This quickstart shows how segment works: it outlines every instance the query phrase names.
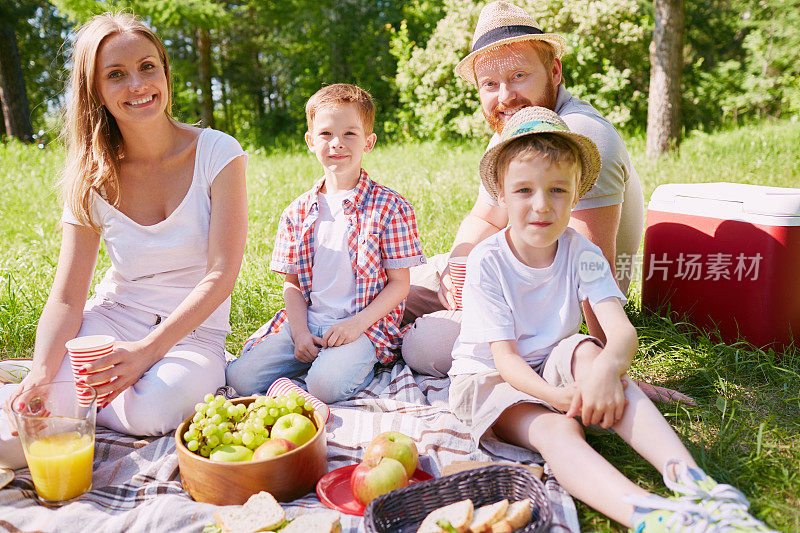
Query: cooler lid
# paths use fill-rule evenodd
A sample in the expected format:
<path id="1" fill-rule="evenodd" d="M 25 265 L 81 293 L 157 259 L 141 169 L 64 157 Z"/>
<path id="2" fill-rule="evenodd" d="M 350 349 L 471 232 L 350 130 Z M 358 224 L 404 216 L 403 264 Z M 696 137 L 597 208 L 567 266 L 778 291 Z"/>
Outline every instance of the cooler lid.
<path id="1" fill-rule="evenodd" d="M 658 186 L 652 195 L 649 205 L 649 209 L 704 216 L 745 219 L 760 223 L 776 223 L 780 225 L 800 225 L 800 188 L 783 188 L 724 182 L 713 183 L 683 184 L 667 184 Z M 751 220 L 755 218 L 765 220 Z"/>

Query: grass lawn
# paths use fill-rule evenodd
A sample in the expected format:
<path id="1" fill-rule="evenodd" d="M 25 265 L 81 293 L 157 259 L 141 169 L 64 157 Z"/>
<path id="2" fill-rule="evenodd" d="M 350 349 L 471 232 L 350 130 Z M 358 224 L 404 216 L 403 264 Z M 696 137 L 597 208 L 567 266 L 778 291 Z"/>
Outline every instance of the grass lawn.
<path id="1" fill-rule="evenodd" d="M 800 531 L 800 354 L 797 349 L 785 353 L 765 352 L 742 343 L 729 346 L 687 324 L 642 314 L 639 307 L 639 285 L 634 281 L 628 312 L 640 335 L 640 350 L 631 372 L 636 377 L 679 389 L 697 399 L 698 408 L 675 406 L 661 408 L 705 470 L 719 481 L 735 484 L 751 498 L 753 513 L 781 531 Z M 63 152 L 54 145 L 46 151 L 13 143 L 0 147 L 0 358 L 11 358 L 31 355 L 37 321 L 54 275 L 60 240 L 57 228 L 59 213 L 53 184 L 62 165 Z M 800 185 L 800 123 L 779 122 L 752 126 L 712 135 L 697 134 L 685 141 L 679 154 L 651 164 L 644 159 L 644 140 L 628 140 L 648 200 L 655 187 L 663 183 L 728 181 L 788 187 Z M 308 187 L 321 171 L 312 155 L 300 149 L 293 153 L 251 153 L 248 175 L 250 219 L 248 246 L 242 271 L 234 294 L 228 350 L 237 353 L 247 335 L 282 306 L 281 278 L 267 270 L 279 214 L 285 205 Z M 414 204 L 425 252 L 430 255 L 447 250 L 463 215 L 469 210 L 476 194 L 478 179 L 476 170 L 483 146 L 422 143 L 379 147 L 366 157 L 364 165 L 373 177 L 404 194 Z M 658 473 L 615 436 L 590 437 L 590 441 L 627 475 L 646 487 L 666 495 Z M 577 504 L 585 530 L 616 531 L 620 528 L 586 506 Z M 102 251 L 96 281 L 110 264 Z"/>

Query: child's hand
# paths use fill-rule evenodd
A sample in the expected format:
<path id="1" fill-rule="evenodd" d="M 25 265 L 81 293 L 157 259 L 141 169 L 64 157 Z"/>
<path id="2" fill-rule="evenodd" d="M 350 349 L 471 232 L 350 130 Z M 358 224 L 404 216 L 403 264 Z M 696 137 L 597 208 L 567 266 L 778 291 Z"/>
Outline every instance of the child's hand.
<path id="1" fill-rule="evenodd" d="M 551 398 L 547 399 L 548 403 L 560 411 L 569 412 L 573 404 L 580 405 L 581 392 L 577 384 L 574 382 L 562 387 L 553 387 L 553 393 Z"/>
<path id="2" fill-rule="evenodd" d="M 323 344 L 323 340 L 319 337 L 311 334 L 307 329 L 305 332 L 299 335 L 294 339 L 295 349 L 295 358 L 301 362 L 310 363 L 314 361 L 317 357 Z"/>
<path id="3" fill-rule="evenodd" d="M 599 425 L 604 428 L 609 428 L 622 418 L 627 402 L 624 393 L 624 389 L 627 385 L 627 379 L 617 377 L 612 373 L 604 372 L 598 369 L 587 379 L 577 384 L 581 392 L 581 405 L 572 407 L 567 414 L 574 416 L 580 412 L 583 425 Z"/>
<path id="4" fill-rule="evenodd" d="M 325 333 L 322 338 L 322 345 L 328 347 L 335 347 L 350 343 L 356 340 L 365 330 L 362 326 L 356 315 L 354 317 L 332 325 Z"/>

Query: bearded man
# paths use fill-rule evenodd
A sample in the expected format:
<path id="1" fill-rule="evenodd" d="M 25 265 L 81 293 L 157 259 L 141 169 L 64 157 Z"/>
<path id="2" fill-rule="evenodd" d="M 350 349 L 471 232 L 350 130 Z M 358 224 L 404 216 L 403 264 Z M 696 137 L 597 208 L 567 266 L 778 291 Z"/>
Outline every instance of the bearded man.
<path id="1" fill-rule="evenodd" d="M 644 217 L 643 195 L 638 176 L 622 139 L 612 124 L 587 102 L 573 97 L 563 85 L 561 60 L 566 44 L 562 36 L 542 31 L 536 21 L 521 8 L 502 0 L 485 5 L 479 16 L 472 42 L 472 51 L 455 67 L 456 74 L 477 87 L 482 111 L 488 123 L 495 132 L 489 146 L 496 144 L 499 133 L 510 116 L 523 107 L 535 105 L 552 109 L 564 120 L 570 130 L 588 136 L 599 147 L 602 163 L 600 175 L 595 185 L 578 203 L 572 212 L 570 226 L 600 247 L 624 294 L 628 290 L 636 254 L 641 240 Z M 508 214 L 481 185 L 474 206 L 461 223 L 450 253 L 434 257 L 428 264 L 412 269 L 411 286 L 403 323 L 414 323 L 403 338 L 402 357 L 411 368 L 419 373 L 442 377 L 450 368 L 452 347 L 459 333 L 461 312 L 455 309 L 447 261 L 449 257 L 466 256 L 478 242 L 507 227 Z M 691 402 L 689 398 L 670 390 L 644 384 L 643 388 L 651 397 Z M 584 305 L 584 313 L 590 333 L 604 341 L 603 333 L 589 307 Z"/>

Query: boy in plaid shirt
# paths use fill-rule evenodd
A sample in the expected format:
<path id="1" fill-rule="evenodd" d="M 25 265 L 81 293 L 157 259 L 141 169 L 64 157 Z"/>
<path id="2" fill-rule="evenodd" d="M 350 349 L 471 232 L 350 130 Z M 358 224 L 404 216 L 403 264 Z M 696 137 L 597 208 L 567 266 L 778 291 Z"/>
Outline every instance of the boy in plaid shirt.
<path id="1" fill-rule="evenodd" d="M 285 275 L 284 290 L 285 307 L 246 341 L 241 356 L 229 365 L 226 373 L 227 381 L 241 396 L 264 392 L 279 377 L 297 377 L 307 371 L 306 384 L 309 392 L 327 404 L 347 399 L 367 386 L 374 376 L 374 364 L 394 361 L 400 342 L 400 322 L 409 288 L 409 267 L 424 263 L 412 206 L 399 194 L 371 180 L 361 166 L 362 155 L 374 147 L 376 136 L 373 132 L 374 106 L 370 95 L 358 87 L 346 84 L 333 84 L 316 92 L 306 104 L 308 129 L 304 139 L 324 169 L 324 176 L 308 191 L 292 202 L 282 213 L 270 268 Z"/>

